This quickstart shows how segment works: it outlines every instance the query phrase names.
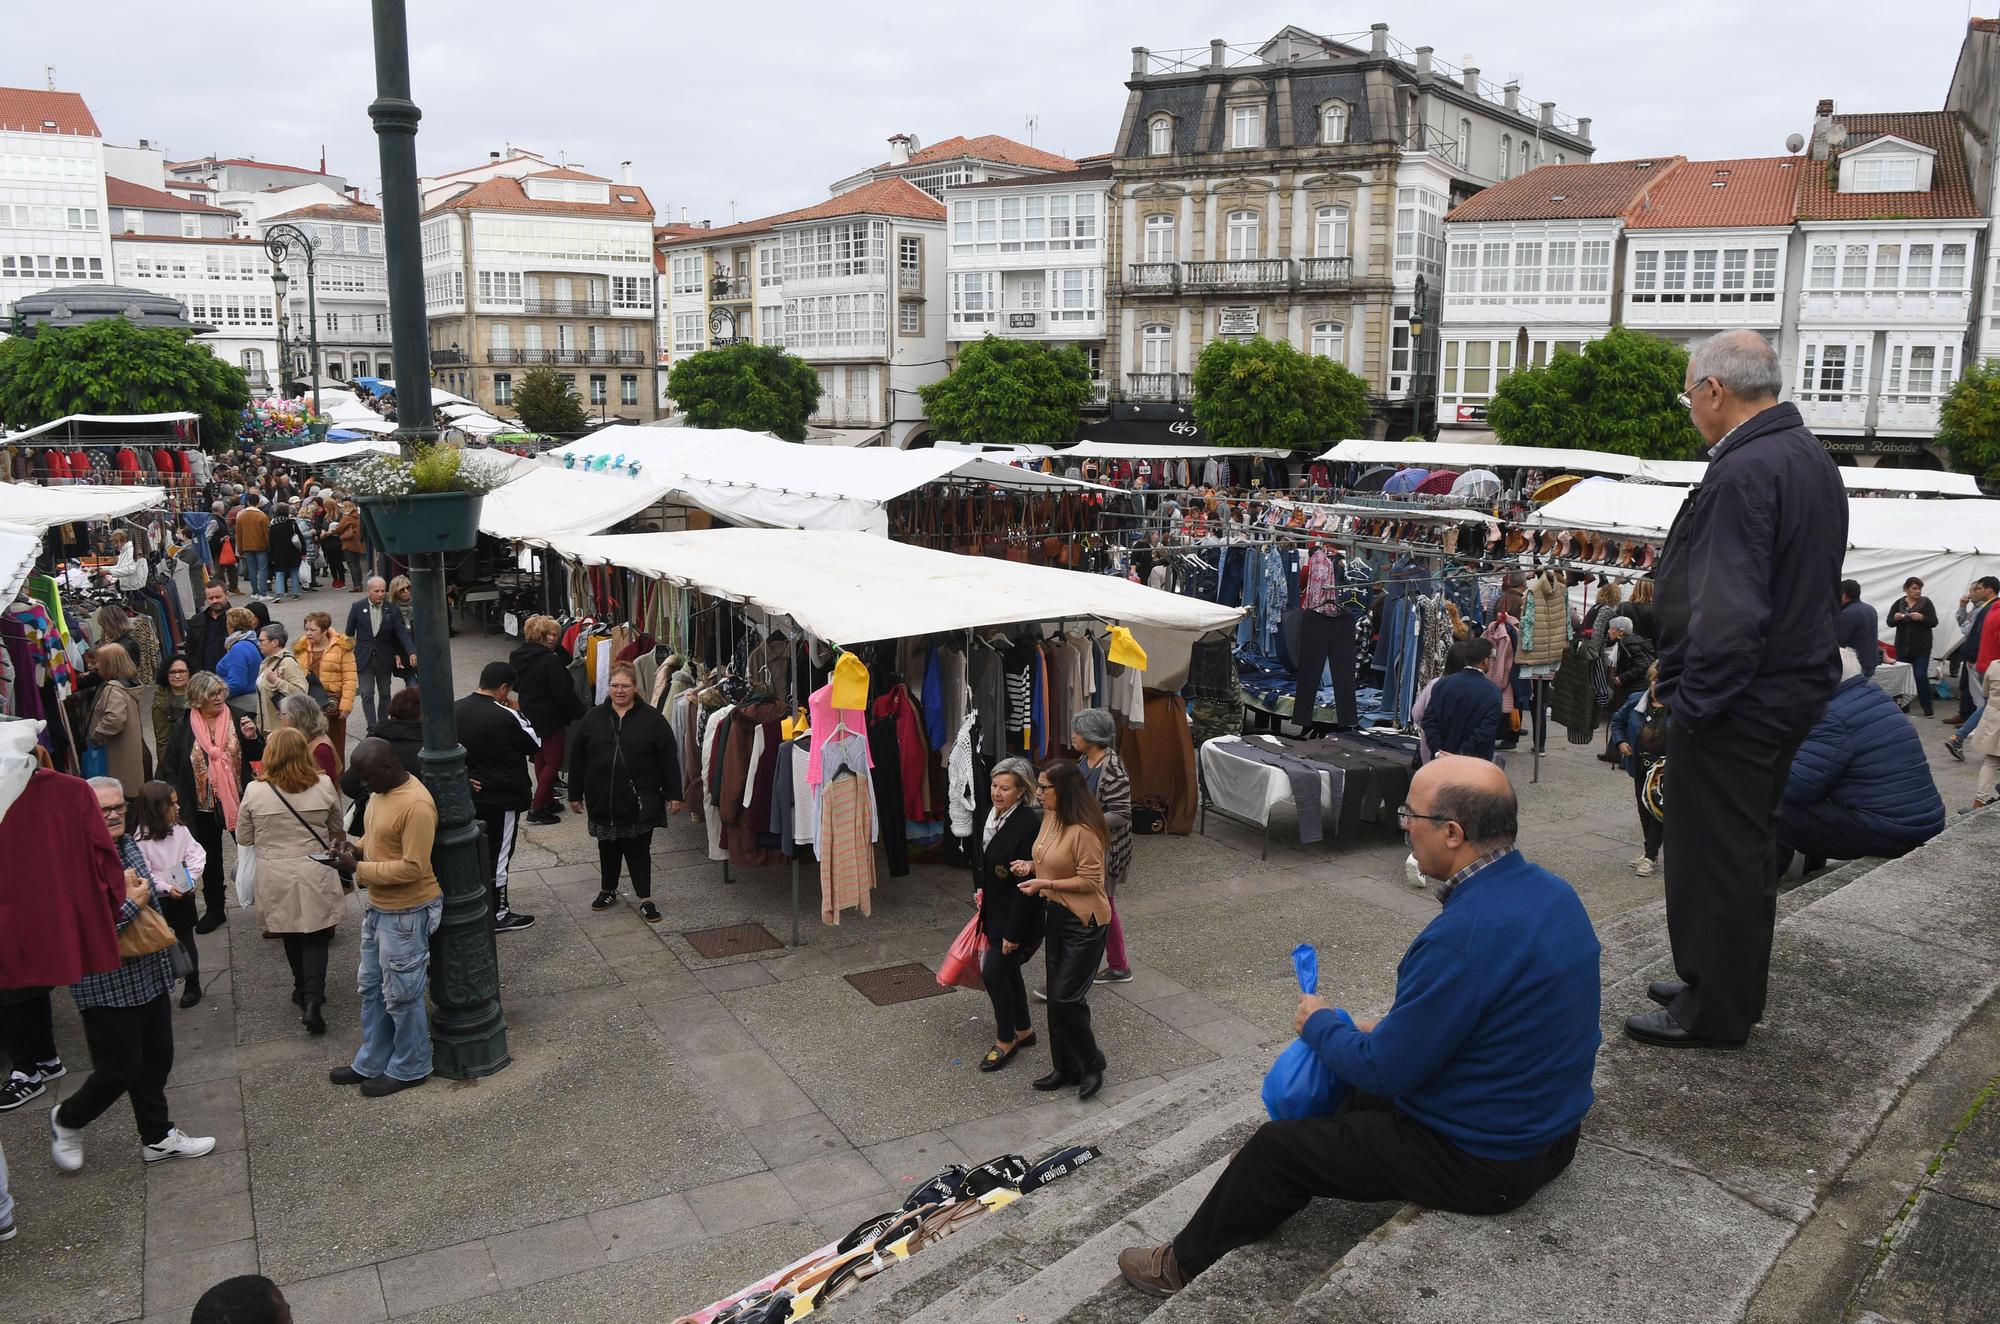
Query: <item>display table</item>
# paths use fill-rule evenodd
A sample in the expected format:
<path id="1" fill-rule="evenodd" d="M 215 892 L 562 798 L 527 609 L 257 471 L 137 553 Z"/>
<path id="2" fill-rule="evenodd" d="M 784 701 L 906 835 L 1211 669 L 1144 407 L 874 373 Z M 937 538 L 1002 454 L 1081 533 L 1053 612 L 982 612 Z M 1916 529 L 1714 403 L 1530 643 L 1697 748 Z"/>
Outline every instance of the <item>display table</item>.
<path id="1" fill-rule="evenodd" d="M 1211 809 L 1227 818 L 1259 828 L 1263 835 L 1260 858 L 1268 852 L 1270 812 L 1276 805 L 1290 803 L 1299 811 L 1301 788 L 1317 783 L 1317 805 L 1309 797 L 1300 815 L 1300 845 L 1311 844 L 1359 824 L 1395 828 L 1395 810 L 1406 798 L 1415 741 L 1399 734 L 1352 733 L 1305 741 L 1265 734 L 1219 737 L 1204 743 L 1199 750 L 1203 819 L 1199 830 L 1205 834 L 1206 815 Z"/>
<path id="2" fill-rule="evenodd" d="M 1917 695 L 1917 685 L 1911 664 L 1907 662 L 1892 662 L 1884 660 L 1878 665 L 1871 678 L 1874 684 L 1881 688 L 1901 706 L 1906 707 Z"/>

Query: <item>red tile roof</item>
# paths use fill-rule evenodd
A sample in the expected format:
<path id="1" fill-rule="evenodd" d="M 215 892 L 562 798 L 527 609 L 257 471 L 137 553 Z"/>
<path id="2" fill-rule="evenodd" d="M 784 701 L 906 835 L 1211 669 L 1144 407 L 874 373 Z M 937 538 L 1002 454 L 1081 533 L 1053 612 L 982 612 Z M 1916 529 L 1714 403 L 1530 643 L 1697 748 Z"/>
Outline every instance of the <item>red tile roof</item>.
<path id="1" fill-rule="evenodd" d="M 379 209 L 365 204 L 353 203 L 337 204 L 316 204 L 277 215 L 269 219 L 278 220 L 295 220 L 306 219 L 336 221 L 350 223 L 380 223 L 383 218 Z"/>
<path id="2" fill-rule="evenodd" d="M 192 198 L 183 197 L 173 193 L 149 188 L 129 181 L 107 176 L 105 180 L 106 204 L 113 207 L 235 216 L 234 213 Z"/>
<path id="3" fill-rule="evenodd" d="M 721 227 L 677 226 L 664 227 L 670 233 L 663 237 L 656 236 L 656 245 L 662 248 L 705 243 L 717 239 L 733 239 L 769 232 L 774 226 L 797 218 L 803 214 L 803 210 L 794 210 Z"/>
<path id="4" fill-rule="evenodd" d="M 532 178 L 559 179 L 612 184 L 610 179 L 568 167 L 560 167 L 537 172 L 525 177 Z"/>
<path id="5" fill-rule="evenodd" d="M 34 89 L 0 87 L 0 129 L 34 132 L 52 132 L 101 137 L 100 131 L 90 111 L 80 95 L 75 93 Z"/>
<path id="6" fill-rule="evenodd" d="M 1685 162 L 1657 186 L 1647 189 L 1627 223 L 1631 229 L 1701 228 L 1791 226 L 1796 213 L 1799 181 L 1811 163 L 1796 157 L 1762 158 Z"/>
<path id="7" fill-rule="evenodd" d="M 1068 158 L 1023 144 L 1000 135 L 984 135 L 972 138 L 954 136 L 913 153 L 907 164 L 914 165 L 969 158 L 1049 170 L 1070 170 L 1076 168 L 1076 162 Z M 872 169 L 878 170 L 901 168 L 886 160 Z"/>
<path id="8" fill-rule="evenodd" d="M 448 172 L 444 172 L 430 178 L 437 179 L 453 178 L 457 176 L 472 173 L 508 162 L 530 160 L 541 162 L 545 159 L 536 154 L 524 151 L 516 151 L 504 158 L 491 158 L 474 166 Z"/>
<path id="9" fill-rule="evenodd" d="M 824 202 L 772 219 L 772 225 L 855 215 L 877 215 L 943 222 L 947 213 L 942 204 L 905 179 L 891 176 L 838 195 Z"/>
<path id="10" fill-rule="evenodd" d="M 465 192 L 425 210 L 425 216 L 448 210 L 496 210 L 591 216 L 619 217 L 652 221 L 655 210 L 643 189 L 635 185 L 613 184 L 608 204 L 529 198 L 520 180 L 501 176 L 474 185 Z M 618 201 L 621 194 L 632 196 L 636 201 L 629 203 Z"/>
<path id="11" fill-rule="evenodd" d="M 1982 216 L 1983 211 L 1972 187 L 1962 148 L 1958 117 L 1951 111 L 1833 116 L 1836 123 L 1847 131 L 1847 139 L 1827 163 L 1805 160 L 1798 209 L 1798 220 L 1940 219 Z M 1889 193 L 1841 193 L 1836 189 L 1838 156 L 1889 134 L 1930 149 L 1935 153 L 1931 189 L 1927 192 Z"/>
<path id="12" fill-rule="evenodd" d="M 170 179 L 165 181 L 165 187 L 170 190 L 179 190 L 213 192 L 213 187 L 203 182 L 177 179 Z"/>
<path id="13" fill-rule="evenodd" d="M 1686 158 L 1670 156 L 1627 161 L 1539 166 L 1518 177 L 1488 187 L 1449 213 L 1445 219 L 1450 222 L 1538 220 L 1627 216 L 1636 208 L 1646 190 L 1655 187 Z"/>

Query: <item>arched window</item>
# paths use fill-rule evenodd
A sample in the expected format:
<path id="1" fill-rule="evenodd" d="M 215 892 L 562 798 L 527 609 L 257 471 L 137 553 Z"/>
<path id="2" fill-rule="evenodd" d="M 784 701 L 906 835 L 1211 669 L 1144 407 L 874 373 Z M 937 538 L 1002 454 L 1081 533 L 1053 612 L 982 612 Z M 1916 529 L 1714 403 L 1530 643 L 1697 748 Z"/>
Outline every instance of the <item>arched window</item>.
<path id="1" fill-rule="evenodd" d="M 1146 217 L 1144 224 L 1144 261 L 1148 263 L 1162 263 L 1176 260 L 1175 229 L 1175 219 L 1169 214 L 1154 214 Z"/>
<path id="2" fill-rule="evenodd" d="M 1349 208 L 1344 205 L 1318 207 L 1315 217 L 1314 257 L 1343 257 L 1349 254 Z"/>
<path id="3" fill-rule="evenodd" d="M 1229 213 L 1227 218 L 1226 235 L 1226 257 L 1231 260 L 1254 260 L 1258 255 L 1259 214 L 1255 211 L 1242 210 Z"/>
<path id="4" fill-rule="evenodd" d="M 1503 134 L 1500 140 L 1499 167 L 1498 178 L 1505 179 L 1509 177 L 1512 164 L 1512 139 L 1510 134 Z"/>
<path id="5" fill-rule="evenodd" d="M 1344 361 L 1344 325 L 1337 322 L 1319 322 L 1311 327 L 1310 352 L 1314 355 L 1338 361 Z"/>
<path id="6" fill-rule="evenodd" d="M 1149 155 L 1171 155 L 1173 123 L 1170 117 L 1162 115 L 1154 117 L 1149 126 Z"/>
<path id="7" fill-rule="evenodd" d="M 1471 122 L 1469 118 L 1461 118 L 1458 129 L 1457 144 L 1458 163 L 1462 168 L 1468 164 L 1471 133 Z"/>
<path id="8" fill-rule="evenodd" d="M 1347 109 L 1342 103 L 1330 103 L 1322 109 L 1322 142 L 1328 144 L 1346 142 L 1347 116 Z"/>
<path id="9" fill-rule="evenodd" d="M 1519 173 L 1525 173 L 1532 168 L 1531 155 L 1531 143 L 1524 139 L 1519 145 Z"/>
<path id="10" fill-rule="evenodd" d="M 1173 371 L 1173 360 L 1172 327 L 1161 324 L 1145 325 L 1141 331 L 1142 348 L 1141 359 L 1142 371 L 1149 374 L 1169 373 Z"/>

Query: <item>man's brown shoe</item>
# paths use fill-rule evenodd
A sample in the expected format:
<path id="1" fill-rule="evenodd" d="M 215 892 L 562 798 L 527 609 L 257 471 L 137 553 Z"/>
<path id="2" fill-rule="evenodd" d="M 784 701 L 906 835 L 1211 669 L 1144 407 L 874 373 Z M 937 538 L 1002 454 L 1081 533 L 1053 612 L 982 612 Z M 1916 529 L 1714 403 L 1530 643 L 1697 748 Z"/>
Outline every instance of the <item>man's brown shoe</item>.
<path id="1" fill-rule="evenodd" d="M 1155 1247 L 1129 1248 L 1121 1251 L 1118 1260 L 1121 1275 L 1130 1286 L 1145 1295 L 1163 1298 L 1172 1296 L 1186 1286 L 1186 1280 L 1175 1258 L 1172 1243 L 1167 1243 Z"/>

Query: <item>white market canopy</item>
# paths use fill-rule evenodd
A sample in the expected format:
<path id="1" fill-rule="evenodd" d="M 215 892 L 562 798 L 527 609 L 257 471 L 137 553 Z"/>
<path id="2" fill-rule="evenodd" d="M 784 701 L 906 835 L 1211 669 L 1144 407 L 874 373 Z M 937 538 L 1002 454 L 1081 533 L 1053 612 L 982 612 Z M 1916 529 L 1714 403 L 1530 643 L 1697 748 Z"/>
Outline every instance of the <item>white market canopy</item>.
<path id="1" fill-rule="evenodd" d="M 545 453 L 545 458 L 558 465 L 570 460 L 578 467 L 607 458 L 615 468 L 638 464 L 637 480 L 669 482 L 681 499 L 733 524 L 770 528 L 861 531 L 886 537 L 888 501 L 947 477 L 1030 490 L 1105 490 L 1093 485 L 1022 469 L 961 452 L 808 446 L 745 430 L 618 428 L 596 433 Z"/>
<path id="2" fill-rule="evenodd" d="M 1098 442 L 1087 439 L 1057 453 L 1064 457 L 1111 459 L 1193 459 L 1244 457 L 1271 458 L 1286 458 L 1293 452 L 1283 448 L 1231 447 L 1193 444 L 1192 445 Z"/>
<path id="3" fill-rule="evenodd" d="M 327 441 L 307 444 L 272 453 L 275 459 L 313 465 L 343 462 L 368 454 L 393 456 L 401 453 L 397 443 L 382 441 Z"/>
<path id="4" fill-rule="evenodd" d="M 661 501 L 674 490 L 671 482 L 644 474 L 634 477 L 564 469 L 531 462 L 516 467 L 516 477 L 484 497 L 479 519 L 479 531 L 490 536 L 543 545 L 555 539 L 597 534 Z"/>
<path id="5" fill-rule="evenodd" d="M 1440 468 L 1536 468 L 1548 473 L 1600 474 L 1689 486 L 1700 483 L 1707 467 L 1705 461 L 1647 460 L 1606 452 L 1459 442 L 1421 442 L 1349 440 L 1338 444 L 1318 458 L 1331 462 Z M 1842 466 L 1841 478 L 1849 491 L 1885 491 L 1916 495 L 1976 497 L 1981 493 L 1975 478 L 1967 474 L 1908 468 Z"/>
<path id="6" fill-rule="evenodd" d="M 18 523 L 0 522 L 0 605 L 11 603 L 19 592 L 32 570 L 42 547 L 41 531 Z"/>
<path id="7" fill-rule="evenodd" d="M 1979 576 L 2000 573 L 2000 500 L 1915 501 L 1903 498 L 1850 497 L 1848 545 L 1843 574 L 1860 582 L 1864 600 L 1875 606 L 1883 621 L 1882 638 L 1893 639 L 1893 629 L 1886 626 L 1886 606 L 1901 594 L 1904 581 L 1913 575 L 1924 580 L 1926 596 L 1940 606 L 1940 622 L 1934 637 L 1933 656 L 1944 654 L 1961 635 L 1950 608 Z M 1688 491 L 1678 487 L 1586 481 L 1528 516 L 1530 524 L 1663 540 Z"/>
<path id="8" fill-rule="evenodd" d="M 113 415 L 75 414 L 17 432 L 0 436 L 0 442 L 17 443 L 77 423 L 131 425 L 153 425 L 197 420 L 201 416 L 191 412 L 180 411 L 151 414 Z"/>
<path id="9" fill-rule="evenodd" d="M 908 545 L 858 532 L 768 529 L 716 529 L 695 531 L 555 539 L 553 550 L 584 563 L 618 566 L 781 616 L 820 640 L 844 645 L 1009 624 L 1088 619 L 1130 626 L 1150 653 L 1149 632 L 1167 647 L 1234 624 L 1242 610 L 1158 590 L 1119 577 L 963 555 Z"/>
<path id="10" fill-rule="evenodd" d="M 162 488 L 141 486 L 58 485 L 50 486 L 22 483 L 0 483 L 0 521 L 38 530 L 61 524 L 113 519 L 164 504 L 166 494 Z"/>

